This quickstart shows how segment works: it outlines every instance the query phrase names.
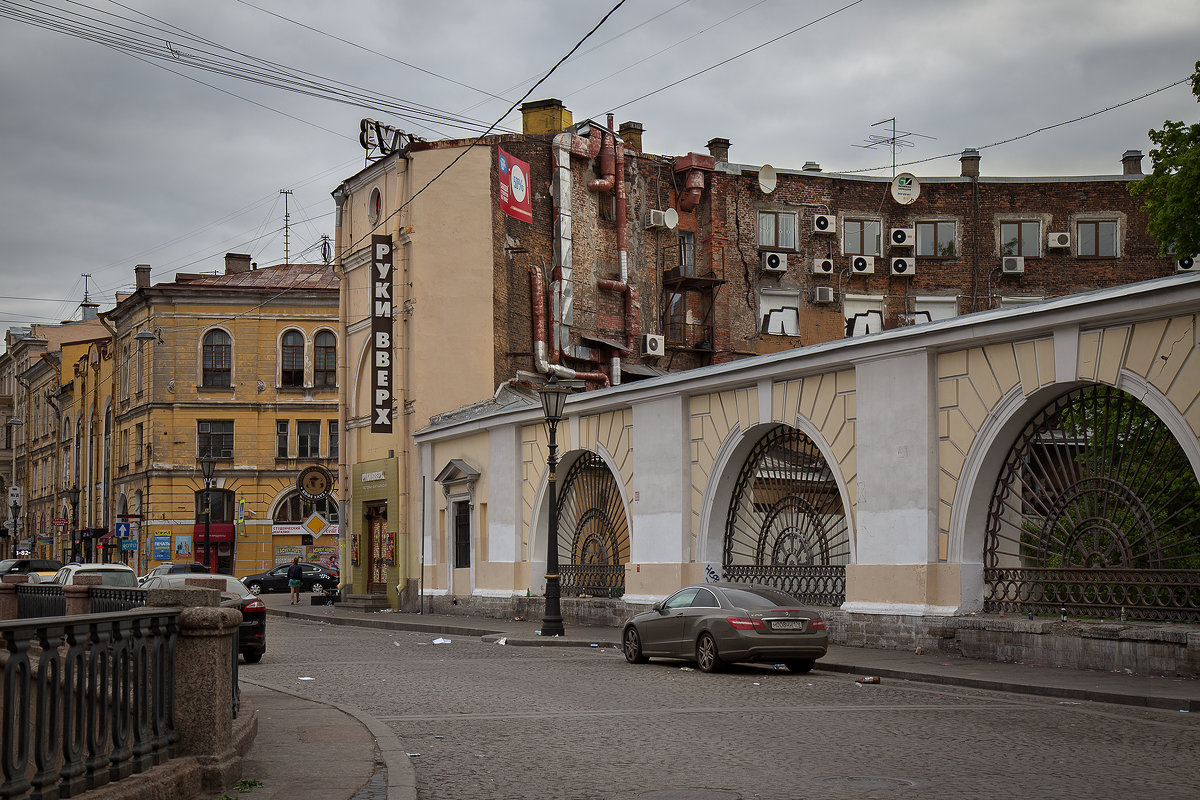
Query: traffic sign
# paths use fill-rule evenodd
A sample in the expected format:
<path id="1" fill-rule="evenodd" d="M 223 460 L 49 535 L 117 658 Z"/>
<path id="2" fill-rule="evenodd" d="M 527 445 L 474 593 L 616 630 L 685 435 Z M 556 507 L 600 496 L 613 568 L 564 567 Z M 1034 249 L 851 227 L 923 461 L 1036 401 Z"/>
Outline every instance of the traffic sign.
<path id="1" fill-rule="evenodd" d="M 114 535 L 118 538 L 124 539 L 129 537 L 131 529 L 129 522 L 119 522 L 114 524 Z"/>
<path id="2" fill-rule="evenodd" d="M 69 524 L 69 520 L 66 518 L 56 517 L 51 520 L 51 524 L 54 526 L 63 527 L 67 526 Z"/>

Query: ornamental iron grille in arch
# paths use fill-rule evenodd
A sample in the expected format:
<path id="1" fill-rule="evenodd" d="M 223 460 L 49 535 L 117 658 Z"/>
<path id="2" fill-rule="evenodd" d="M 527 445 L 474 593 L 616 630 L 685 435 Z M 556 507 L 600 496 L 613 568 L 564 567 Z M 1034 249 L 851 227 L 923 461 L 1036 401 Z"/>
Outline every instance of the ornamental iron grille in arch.
<path id="1" fill-rule="evenodd" d="M 1130 618 L 1157 620 L 1200 620 L 1200 485 L 1185 453 L 1162 420 L 1132 395 L 1109 386 L 1093 385 L 1069 391 L 1040 411 L 1021 433 L 1003 465 L 990 506 L 984 556 L 987 611 L 1065 613 L 1114 619 L 1123 614 Z"/>
<path id="2" fill-rule="evenodd" d="M 851 554 L 848 522 L 836 480 L 826 460 L 809 437 L 795 429 L 780 425 L 763 436 L 750 452 L 739 473 L 728 512 L 723 546 L 723 572 L 725 580 L 772 585 L 812 605 L 839 606 L 845 601 L 845 568 Z"/>
<path id="3" fill-rule="evenodd" d="M 625 590 L 625 565 L 629 559 L 629 527 L 617 482 L 603 459 L 594 452 L 586 452 L 572 464 L 563 480 L 558 498 L 558 543 L 562 594 L 570 596 L 621 597 Z"/>

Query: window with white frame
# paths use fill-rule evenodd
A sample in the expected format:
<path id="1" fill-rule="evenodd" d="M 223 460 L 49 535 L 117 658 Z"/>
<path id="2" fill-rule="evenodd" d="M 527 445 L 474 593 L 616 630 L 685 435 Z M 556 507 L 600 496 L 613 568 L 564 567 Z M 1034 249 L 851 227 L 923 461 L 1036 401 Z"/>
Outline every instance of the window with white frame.
<path id="1" fill-rule="evenodd" d="M 758 247 L 788 250 L 795 250 L 797 246 L 797 215 L 793 212 L 758 211 Z"/>
<path id="2" fill-rule="evenodd" d="M 927 296 L 927 297 L 915 297 L 913 320 L 915 324 L 952 318 L 958 315 L 958 296 L 944 297 Z"/>
<path id="3" fill-rule="evenodd" d="M 1118 225 L 1116 220 L 1099 220 L 1095 221 L 1078 221 L 1077 226 L 1077 255 L 1081 257 L 1102 257 L 1114 258 L 1118 256 Z"/>
<path id="4" fill-rule="evenodd" d="M 760 332 L 765 334 L 799 336 L 799 291 L 761 290 L 759 299 Z"/>
<path id="5" fill-rule="evenodd" d="M 883 297 L 876 295 L 853 295 L 847 294 L 843 300 L 843 313 L 846 320 L 846 333 L 847 337 L 860 336 L 883 330 Z"/>
<path id="6" fill-rule="evenodd" d="M 843 220 L 843 252 L 847 255 L 863 255 L 876 256 L 880 255 L 882 225 L 880 220 L 864 219 L 848 219 Z"/>

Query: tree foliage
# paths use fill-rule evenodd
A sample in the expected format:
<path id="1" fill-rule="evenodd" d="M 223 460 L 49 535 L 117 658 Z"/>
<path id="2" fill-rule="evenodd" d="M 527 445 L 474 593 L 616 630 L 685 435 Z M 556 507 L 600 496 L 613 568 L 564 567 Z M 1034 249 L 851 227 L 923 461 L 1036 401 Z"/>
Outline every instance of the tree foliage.
<path id="1" fill-rule="evenodd" d="M 1133 194 L 1146 196 L 1142 208 L 1148 215 L 1148 231 L 1159 243 L 1162 254 L 1170 252 L 1180 257 L 1200 255 L 1200 122 L 1189 125 L 1167 120 L 1161 130 L 1150 130 L 1148 135 L 1155 147 L 1149 151 L 1154 170 L 1143 179 L 1131 184 L 1128 190 Z M 1193 93 L 1200 102 L 1200 60 L 1190 80 Z"/>

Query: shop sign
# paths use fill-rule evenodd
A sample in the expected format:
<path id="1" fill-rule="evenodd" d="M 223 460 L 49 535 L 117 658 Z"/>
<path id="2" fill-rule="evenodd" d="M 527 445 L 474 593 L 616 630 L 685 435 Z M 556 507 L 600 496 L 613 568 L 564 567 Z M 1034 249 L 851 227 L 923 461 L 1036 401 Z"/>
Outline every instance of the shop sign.
<path id="1" fill-rule="evenodd" d="M 497 148 L 498 189 L 501 208 L 510 217 L 526 222 L 532 222 L 532 198 L 529 185 L 530 168 L 529 164 L 513 157 L 501 148 Z"/>
<path id="2" fill-rule="evenodd" d="M 169 533 L 164 535 L 160 534 L 154 535 L 153 540 L 154 551 L 153 556 L 155 560 L 169 560 L 171 557 L 171 536 Z"/>
<path id="3" fill-rule="evenodd" d="M 384 235 L 372 235 L 371 282 L 370 300 L 371 304 L 372 412 L 371 432 L 376 433 L 392 433 L 393 370 L 392 366 L 393 312 L 392 292 L 393 286 L 393 261 L 391 237 Z"/>

